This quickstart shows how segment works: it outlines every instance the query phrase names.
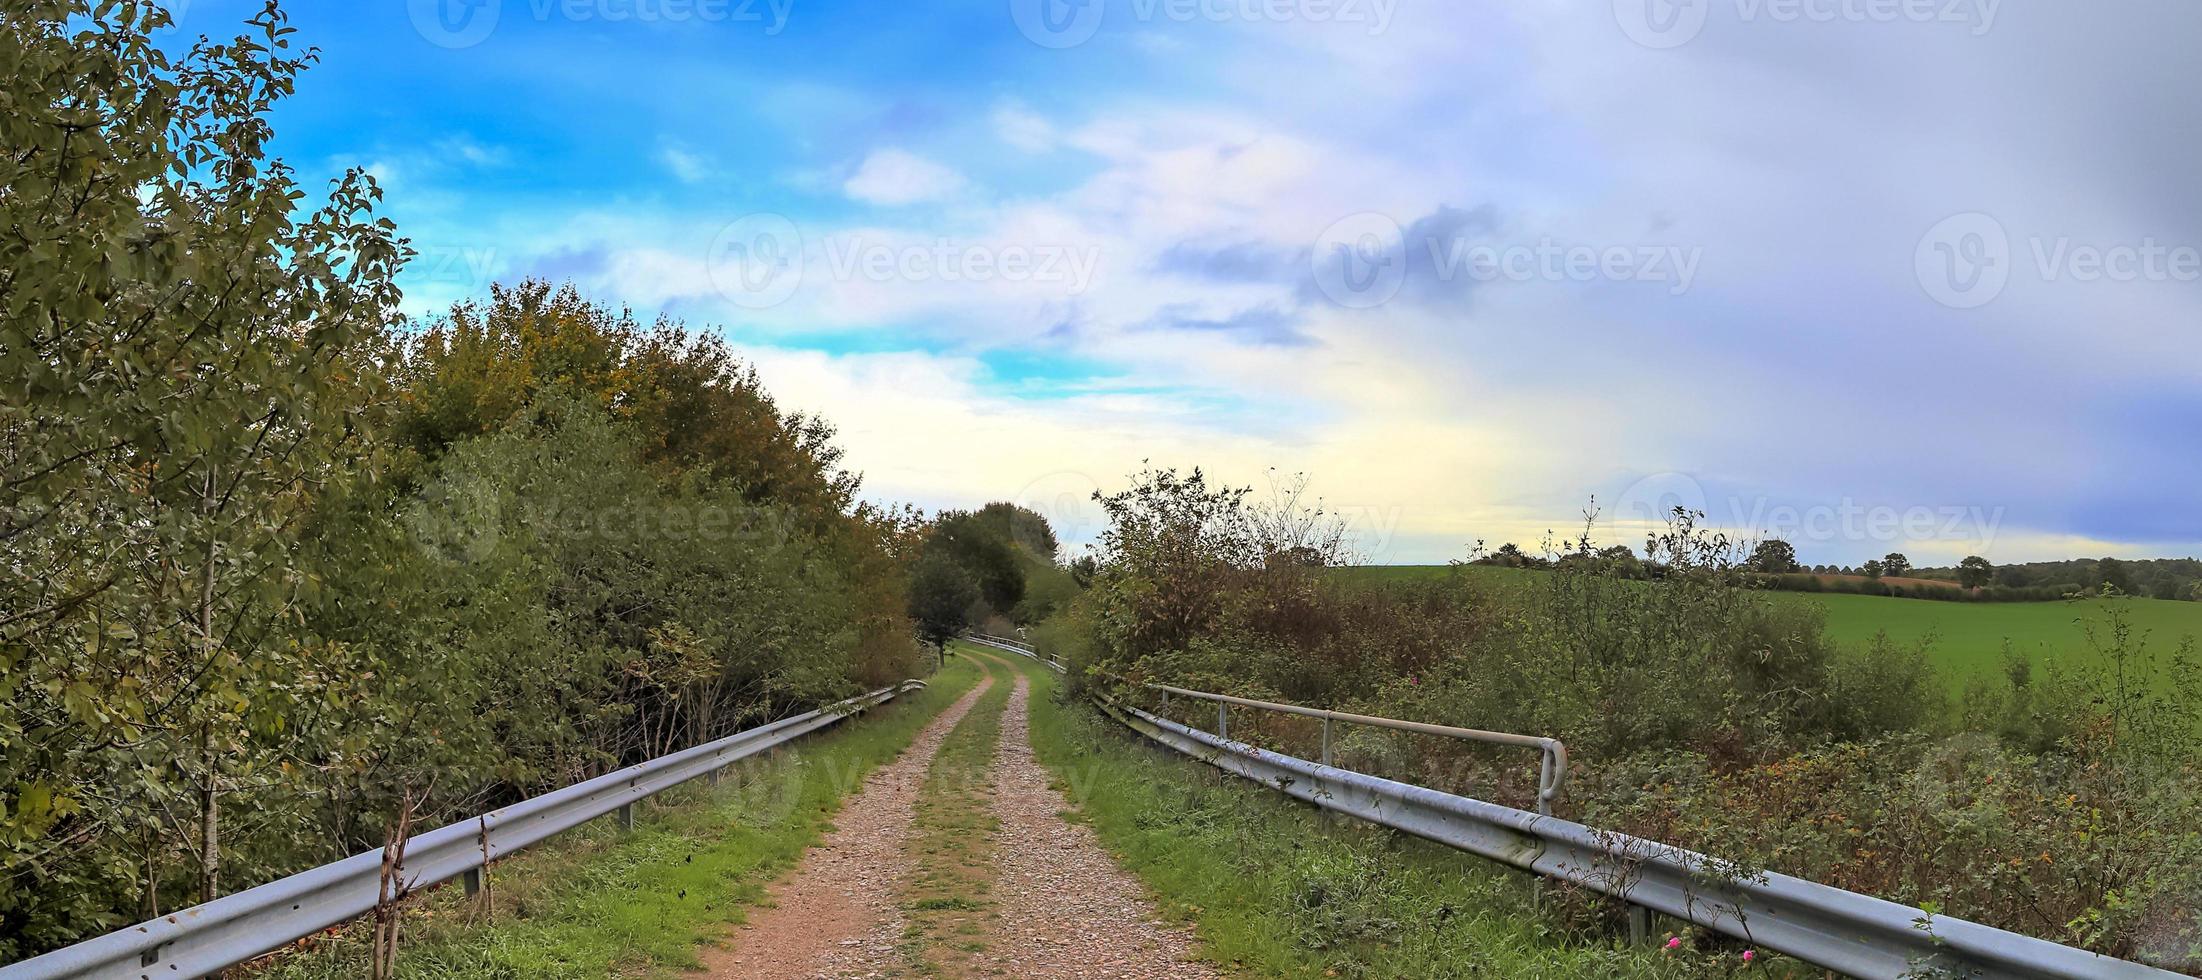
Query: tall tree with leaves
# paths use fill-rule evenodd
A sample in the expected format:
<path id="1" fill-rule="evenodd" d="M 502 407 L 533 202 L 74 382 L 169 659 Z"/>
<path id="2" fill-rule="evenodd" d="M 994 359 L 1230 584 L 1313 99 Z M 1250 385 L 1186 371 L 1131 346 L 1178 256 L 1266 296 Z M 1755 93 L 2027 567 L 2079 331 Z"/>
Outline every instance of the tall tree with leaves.
<path id="1" fill-rule="evenodd" d="M 1957 574 L 1961 586 L 1970 589 L 1980 588 L 1988 584 L 1994 576 L 1995 567 L 1988 559 L 1978 555 L 1965 557 L 1957 566 Z"/>
<path id="2" fill-rule="evenodd" d="M 970 611 L 981 599 L 981 589 L 970 573 L 943 551 L 928 551 L 915 562 L 911 571 L 909 591 L 910 616 L 915 620 L 921 639 L 937 648 L 970 626 Z"/>
<path id="3" fill-rule="evenodd" d="M 152 39 L 170 17 L 153 3 L 27 0 L 0 9 L 0 53 L 10 108 L 0 116 L 0 404 L 0 705 L 0 921 L 11 899 L 59 883 L 141 889 L 150 905 L 162 855 L 184 841 L 197 862 L 196 891 L 209 898 L 221 887 L 221 798 L 229 781 L 270 760 L 248 750 L 248 731 L 280 729 L 296 689 L 298 645 L 285 635 L 299 597 L 315 586 L 287 556 L 312 495 L 342 467 L 368 406 L 398 296 L 391 279 L 407 251 L 388 223 L 372 216 L 379 192 L 362 172 L 346 173 L 310 211 L 289 167 L 266 157 L 269 111 L 314 56 L 293 49 L 286 17 L 271 0 L 231 42 L 203 41 L 173 60 Z M 36 919 L 19 927 L 32 941 L 60 924 Z M 0 934 L 0 957 L 17 938 Z"/>
<path id="4" fill-rule="evenodd" d="M 1769 539 L 1758 543 L 1745 563 L 1754 571 L 1771 574 L 1785 574 L 1798 571 L 1801 567 L 1797 560 L 1795 549 L 1789 542 L 1779 539 Z"/>

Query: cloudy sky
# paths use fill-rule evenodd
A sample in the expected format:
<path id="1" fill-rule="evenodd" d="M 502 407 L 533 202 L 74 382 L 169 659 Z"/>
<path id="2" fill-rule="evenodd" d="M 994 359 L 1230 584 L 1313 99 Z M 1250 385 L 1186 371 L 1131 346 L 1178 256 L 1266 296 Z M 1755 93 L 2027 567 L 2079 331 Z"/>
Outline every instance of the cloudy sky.
<path id="1" fill-rule="evenodd" d="M 278 116 L 278 151 L 310 176 L 369 166 L 421 256 L 405 277 L 409 308 L 422 316 L 525 275 L 574 281 L 595 297 L 724 332 L 787 405 L 831 417 L 870 496 L 936 508 L 1015 499 L 1049 512 L 1073 541 L 1092 537 L 1091 490 L 1120 488 L 1143 461 L 1209 470 L 1267 493 L 1274 472 L 1306 472 L 1373 562 L 1433 562 L 1575 526 L 1595 498 L 1606 538 L 1634 543 L 1651 514 L 1680 502 L 1739 532 L 1787 536 L 1807 562 L 1854 562 L 1900 548 L 1919 562 L 2201 552 L 2202 194 L 2193 0 L 2002 4 L 1996 0 L 990 0 L 890 4 L 801 0 L 373 0 L 289 5 L 324 59 Z M 191 0 L 184 31 L 226 31 L 245 13 L 245 0 Z"/>

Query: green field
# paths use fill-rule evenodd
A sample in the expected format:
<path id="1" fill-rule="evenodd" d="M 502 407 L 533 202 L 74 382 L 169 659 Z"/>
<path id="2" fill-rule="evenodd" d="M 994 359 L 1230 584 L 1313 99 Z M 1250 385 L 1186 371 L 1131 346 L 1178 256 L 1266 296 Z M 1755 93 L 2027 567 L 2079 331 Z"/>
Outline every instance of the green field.
<path id="1" fill-rule="evenodd" d="M 2038 663 L 2069 662 L 2095 655 L 2079 622 L 2083 617 L 2102 622 L 2105 602 L 1966 603 L 1827 593 L 1769 592 L 1772 601 L 1814 603 L 1825 609 L 1828 634 L 1840 643 L 1863 646 L 1882 632 L 1898 644 L 1911 644 L 1931 636 L 1930 656 L 1954 687 L 1961 687 L 1972 677 L 2000 672 L 2006 645 Z M 2135 598 L 2121 600 L 2137 633 L 2145 631 L 2151 648 L 2169 653 L 2184 637 L 2202 638 L 2202 603 Z M 1348 570 L 1353 580 L 1375 582 L 1410 581 L 1463 573 L 1484 580 L 1527 586 L 1538 572 L 1470 565 L 1455 573 L 1450 566 L 1365 566 Z"/>
<path id="2" fill-rule="evenodd" d="M 1827 612 L 1827 633 L 1839 642 L 1865 645 L 1881 632 L 1898 643 L 1912 643 L 1931 636 L 1930 655 L 1956 685 L 1969 677 L 2001 671 L 2006 646 L 2040 664 L 2095 657 L 2081 620 L 2105 623 L 2106 600 L 2014 603 L 1965 603 L 1839 594 L 1771 593 L 1779 601 L 1819 603 Z M 2185 637 L 2202 637 L 2202 603 L 2136 598 L 2118 600 L 2138 634 L 2145 634 L 2151 649 L 2169 652 Z"/>

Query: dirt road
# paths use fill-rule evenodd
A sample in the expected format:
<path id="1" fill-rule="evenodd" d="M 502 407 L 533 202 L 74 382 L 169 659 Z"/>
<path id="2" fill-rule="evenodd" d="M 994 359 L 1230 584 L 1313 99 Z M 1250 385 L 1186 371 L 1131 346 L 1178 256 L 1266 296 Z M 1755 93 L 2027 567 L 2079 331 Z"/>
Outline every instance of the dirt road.
<path id="1" fill-rule="evenodd" d="M 874 774 L 837 814 L 834 828 L 722 949 L 706 951 L 707 976 L 729 980 L 951 976 L 1037 978 L 1203 978 L 1223 975 L 1196 958 L 1194 938 L 1161 920 L 1138 882 L 1116 865 L 1088 828 L 1063 819 L 1069 805 L 1034 758 L 1029 739 L 1030 685 L 1011 665 L 984 657 L 989 676 L 928 725 L 900 757 Z M 940 903 L 938 879 L 927 864 L 944 860 L 936 848 L 914 847 L 921 792 L 934 795 L 930 805 L 991 814 L 980 866 L 959 868 L 975 914 L 952 936 L 912 924 L 908 910 L 937 908 L 938 904 L 912 904 L 913 881 L 931 881 L 925 903 Z M 969 718 L 991 721 L 999 711 L 999 735 L 980 783 L 940 778 L 927 783 L 944 741 Z M 998 676 L 1015 679 L 1005 705 L 999 698 L 972 715 Z"/>

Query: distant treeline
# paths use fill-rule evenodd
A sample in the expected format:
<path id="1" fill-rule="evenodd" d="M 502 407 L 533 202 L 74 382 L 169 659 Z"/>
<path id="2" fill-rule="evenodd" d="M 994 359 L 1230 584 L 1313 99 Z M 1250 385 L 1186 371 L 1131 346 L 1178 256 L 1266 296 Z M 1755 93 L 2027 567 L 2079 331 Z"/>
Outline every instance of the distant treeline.
<path id="1" fill-rule="evenodd" d="M 1799 565 L 1793 545 L 1774 538 L 1758 543 L 1738 564 L 1752 574 L 1747 580 L 1758 587 L 1786 591 L 1837 593 L 1966 602 L 2009 602 L 2054 601 L 2076 594 L 2114 593 L 2167 600 L 2202 601 L 2202 561 L 2193 558 L 2128 560 L 2109 557 L 2026 563 L 1997 566 L 1975 555 L 1956 566 L 1916 568 L 1899 552 L 1855 566 Z M 1470 563 L 1541 570 L 1592 561 L 1603 574 L 1627 578 L 1662 579 L 1670 572 L 1660 561 L 1640 559 L 1628 546 L 1616 545 L 1593 551 L 1578 549 L 1567 554 L 1538 556 L 1508 542 L 1495 551 L 1479 554 Z"/>
<path id="2" fill-rule="evenodd" d="M 2202 560 L 2191 558 L 2161 559 L 2120 559 L 2107 557 L 2098 559 L 2077 559 L 2009 564 L 1995 568 L 1994 586 L 2010 589 L 2062 589 L 2066 591 L 2100 591 L 2105 584 L 2129 595 L 2171 600 L 2202 601 Z M 1911 571 L 1913 577 L 1957 580 L 1957 568 L 1924 568 Z"/>
<path id="3" fill-rule="evenodd" d="M 2097 591 L 2078 582 L 2019 587 L 1991 585 L 1968 589 L 1953 581 L 1946 585 L 1907 584 L 1863 577 L 1823 577 L 1813 572 L 1754 576 L 1753 583 L 1764 588 L 1787 591 L 1852 594 L 1962 602 L 2024 602 L 2061 600 L 2076 593 Z"/>

